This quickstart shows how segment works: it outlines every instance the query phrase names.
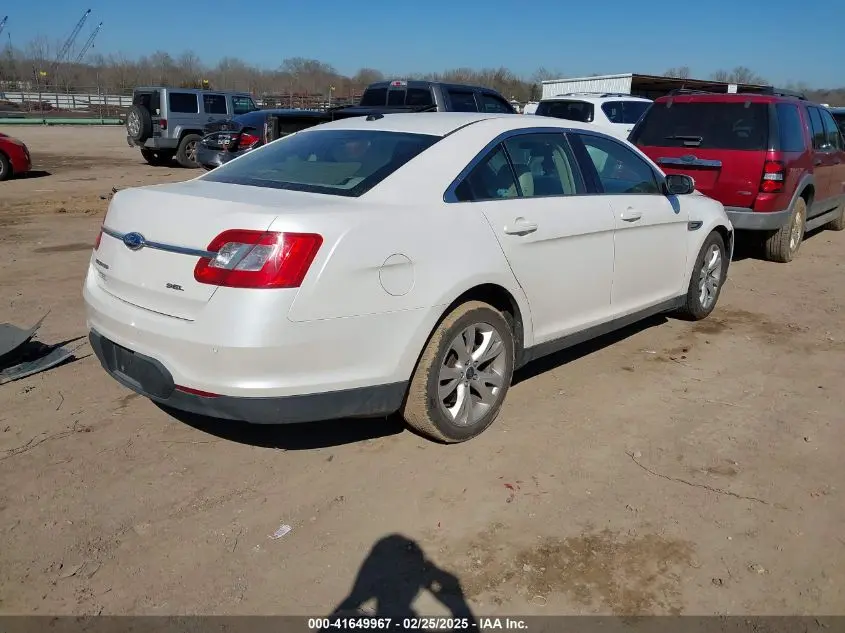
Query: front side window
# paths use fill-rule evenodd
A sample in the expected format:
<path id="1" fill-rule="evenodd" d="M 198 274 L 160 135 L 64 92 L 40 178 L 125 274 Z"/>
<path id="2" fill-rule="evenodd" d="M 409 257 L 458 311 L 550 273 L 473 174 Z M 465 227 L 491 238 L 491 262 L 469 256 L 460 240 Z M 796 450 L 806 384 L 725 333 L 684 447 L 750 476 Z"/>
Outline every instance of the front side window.
<path id="1" fill-rule="evenodd" d="M 619 143 L 608 138 L 584 134 L 578 134 L 580 139 L 584 146 L 591 162 L 589 166 L 594 168 L 604 193 L 609 194 L 662 194 L 654 171 L 648 163 L 628 148 Z"/>
<path id="2" fill-rule="evenodd" d="M 458 112 L 478 112 L 478 108 L 475 99 L 474 93 L 469 91 L 449 90 L 448 93 L 450 101 L 452 106 L 452 110 Z"/>
<path id="3" fill-rule="evenodd" d="M 620 124 L 636 124 L 648 109 L 652 103 L 645 101 L 624 100 L 603 103 L 601 108 L 611 123 Z"/>
<path id="4" fill-rule="evenodd" d="M 440 137 L 428 135 L 366 130 L 333 130 L 307 131 L 295 134 L 255 150 L 202 176 L 204 180 L 259 187 L 264 187 L 354 197 L 361 196 L 436 142 Z"/>
<path id="5" fill-rule="evenodd" d="M 574 195 L 583 191 L 573 157 L 563 134 L 540 133 L 520 135 L 509 139 L 504 143 L 510 157 L 519 182 L 521 194 L 526 197 Z"/>
<path id="6" fill-rule="evenodd" d="M 512 113 L 513 111 L 512 106 L 501 98 L 491 94 L 485 93 L 481 93 L 480 98 L 481 96 L 482 111 L 488 113 Z"/>
<path id="7" fill-rule="evenodd" d="M 214 94 L 203 94 L 204 112 L 208 114 L 224 115 L 227 114 L 226 102 L 226 98 L 224 95 Z"/>
<path id="8" fill-rule="evenodd" d="M 552 101 L 541 101 L 535 113 L 536 115 L 547 116 L 563 119 L 588 123 L 594 121 L 594 108 L 593 104 L 587 102 L 575 100 L 556 100 Z"/>
<path id="9" fill-rule="evenodd" d="M 172 113 L 187 113 L 194 114 L 199 113 L 197 93 L 169 93 L 168 100 L 169 111 Z"/>
<path id="10" fill-rule="evenodd" d="M 236 115 L 240 115 L 252 112 L 258 110 L 257 106 L 251 98 L 240 96 L 232 96 L 233 112 Z"/>
<path id="11" fill-rule="evenodd" d="M 518 194 L 514 174 L 503 147 L 499 144 L 489 152 L 487 156 L 481 160 L 455 190 L 456 197 L 460 202 L 515 198 Z"/>

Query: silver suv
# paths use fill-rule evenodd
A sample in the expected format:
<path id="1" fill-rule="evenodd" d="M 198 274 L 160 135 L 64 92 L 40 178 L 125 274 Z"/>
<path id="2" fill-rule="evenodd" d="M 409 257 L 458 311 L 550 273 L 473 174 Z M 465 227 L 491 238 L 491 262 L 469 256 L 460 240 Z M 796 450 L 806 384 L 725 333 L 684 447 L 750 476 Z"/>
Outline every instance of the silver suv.
<path id="1" fill-rule="evenodd" d="M 133 147 L 139 147 L 144 158 L 150 165 L 167 165 L 175 158 L 181 166 L 190 168 L 197 167 L 196 156 L 197 143 L 201 140 L 203 127 L 209 123 L 254 111 L 259 109 L 249 93 L 161 87 L 139 87 L 134 90 L 132 105 L 126 119 L 127 143 Z"/>

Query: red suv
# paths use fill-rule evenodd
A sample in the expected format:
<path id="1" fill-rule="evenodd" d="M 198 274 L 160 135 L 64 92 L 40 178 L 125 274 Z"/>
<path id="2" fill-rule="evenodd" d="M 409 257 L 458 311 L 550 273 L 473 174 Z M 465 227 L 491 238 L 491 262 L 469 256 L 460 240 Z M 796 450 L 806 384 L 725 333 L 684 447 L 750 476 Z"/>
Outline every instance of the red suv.
<path id="1" fill-rule="evenodd" d="M 800 246 L 805 231 L 824 225 L 834 230 L 845 229 L 845 142 L 829 110 L 800 98 L 776 94 L 721 94 L 689 92 L 658 98 L 629 136 L 629 140 L 638 146 L 667 173 L 682 173 L 695 178 L 696 190 L 723 203 L 735 229 L 765 231 L 765 255 L 770 261 L 790 262 Z"/>

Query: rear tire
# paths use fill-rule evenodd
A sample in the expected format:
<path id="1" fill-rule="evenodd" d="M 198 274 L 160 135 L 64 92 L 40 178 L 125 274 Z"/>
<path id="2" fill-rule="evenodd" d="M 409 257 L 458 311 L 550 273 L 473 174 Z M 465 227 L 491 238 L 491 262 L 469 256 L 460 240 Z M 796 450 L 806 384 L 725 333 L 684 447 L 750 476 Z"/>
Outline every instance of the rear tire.
<path id="1" fill-rule="evenodd" d="M 698 255 L 691 275 L 685 302 L 679 312 L 682 318 L 696 321 L 706 318 L 716 307 L 721 290 L 727 275 L 728 264 L 725 244 L 721 235 L 714 231 L 706 239 Z"/>
<path id="2" fill-rule="evenodd" d="M 511 382 L 514 368 L 514 339 L 512 329 L 504 315 L 490 305 L 477 301 L 471 301 L 458 306 L 441 321 L 425 347 L 412 377 L 402 414 L 409 426 L 431 439 L 447 443 L 463 442 L 477 436 L 490 426 L 499 413 Z"/>
<path id="3" fill-rule="evenodd" d="M 12 175 L 12 169 L 11 164 L 8 158 L 4 153 L 0 152 L 0 181 L 4 181 L 9 179 Z"/>
<path id="4" fill-rule="evenodd" d="M 806 221 L 807 209 L 806 201 L 802 198 L 798 198 L 794 206 L 788 222 L 777 231 L 769 235 L 766 239 L 764 249 L 765 259 L 772 262 L 785 263 L 792 261 L 799 249 L 803 240 Z"/>
<path id="5" fill-rule="evenodd" d="M 196 168 L 200 165 L 196 162 L 197 147 L 202 137 L 197 134 L 187 134 L 181 140 L 176 153 L 176 159 L 180 166 L 187 168 Z"/>
<path id="6" fill-rule="evenodd" d="M 155 166 L 166 166 L 170 164 L 176 152 L 168 151 L 142 149 L 141 152 L 142 156 L 148 164 Z"/>
<path id="7" fill-rule="evenodd" d="M 839 231 L 845 230 L 845 203 L 842 203 L 840 210 L 840 214 L 838 218 L 824 225 L 824 228 L 828 230 Z"/>

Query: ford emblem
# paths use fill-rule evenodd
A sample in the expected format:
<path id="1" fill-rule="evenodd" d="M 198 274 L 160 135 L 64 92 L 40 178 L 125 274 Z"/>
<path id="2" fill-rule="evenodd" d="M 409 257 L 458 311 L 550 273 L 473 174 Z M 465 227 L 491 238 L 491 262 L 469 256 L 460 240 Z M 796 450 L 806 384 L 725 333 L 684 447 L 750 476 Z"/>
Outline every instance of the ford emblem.
<path id="1" fill-rule="evenodd" d="M 139 233 L 135 232 L 131 232 L 124 235 L 122 240 L 126 247 L 131 250 L 136 251 L 142 248 L 145 244 L 145 240 L 144 236 Z"/>

